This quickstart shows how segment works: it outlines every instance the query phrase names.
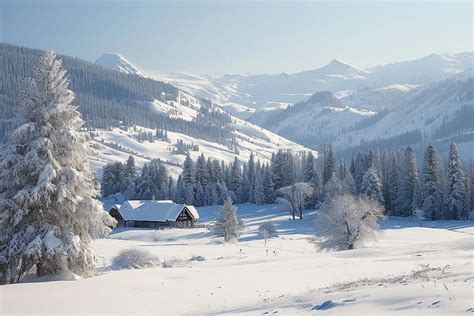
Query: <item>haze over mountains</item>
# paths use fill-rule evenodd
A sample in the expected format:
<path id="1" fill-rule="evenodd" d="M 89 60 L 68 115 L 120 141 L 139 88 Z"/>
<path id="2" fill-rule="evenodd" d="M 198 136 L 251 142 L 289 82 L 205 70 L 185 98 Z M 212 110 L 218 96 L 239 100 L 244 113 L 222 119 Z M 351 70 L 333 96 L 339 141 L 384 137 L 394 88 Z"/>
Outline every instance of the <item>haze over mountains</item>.
<path id="1" fill-rule="evenodd" d="M 433 54 L 416 60 L 396 62 L 363 69 L 335 60 L 320 68 L 291 74 L 286 73 L 253 75 L 228 74 L 221 77 L 201 76 L 184 73 L 173 73 L 169 75 L 156 77 L 194 95 L 214 101 L 229 113 L 252 122 L 296 142 L 312 148 L 320 148 L 325 142 L 333 142 L 337 150 L 349 154 L 370 144 L 386 148 L 410 144 L 421 148 L 421 144 L 427 142 L 438 142 L 441 147 L 453 140 L 461 142 L 461 146 L 470 147 L 474 125 L 469 119 L 473 113 L 473 78 L 474 51 L 455 54 Z M 98 60 L 102 65 L 120 70 L 119 66 L 107 65 Z"/>

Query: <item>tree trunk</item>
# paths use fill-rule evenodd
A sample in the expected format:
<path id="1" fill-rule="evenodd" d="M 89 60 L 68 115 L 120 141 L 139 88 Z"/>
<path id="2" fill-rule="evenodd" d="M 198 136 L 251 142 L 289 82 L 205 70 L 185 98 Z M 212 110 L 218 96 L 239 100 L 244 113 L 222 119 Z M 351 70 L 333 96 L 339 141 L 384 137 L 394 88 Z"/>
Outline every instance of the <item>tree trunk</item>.
<path id="1" fill-rule="evenodd" d="M 47 275 L 54 275 L 59 273 L 64 270 L 65 266 L 66 266 L 64 262 L 63 263 L 63 258 L 58 256 L 59 257 L 54 258 L 54 259 L 43 262 L 38 263 L 36 264 L 37 272 L 37 276 L 39 277 Z"/>

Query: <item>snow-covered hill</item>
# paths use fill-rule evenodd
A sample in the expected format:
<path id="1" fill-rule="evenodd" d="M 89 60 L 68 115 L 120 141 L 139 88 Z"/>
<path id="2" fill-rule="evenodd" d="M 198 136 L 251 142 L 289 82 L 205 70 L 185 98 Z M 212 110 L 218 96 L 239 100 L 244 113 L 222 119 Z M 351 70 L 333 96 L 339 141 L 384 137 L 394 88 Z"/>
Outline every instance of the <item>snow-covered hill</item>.
<path id="1" fill-rule="evenodd" d="M 95 153 L 91 164 L 100 175 L 101 167 L 110 162 L 117 161 L 124 161 L 132 154 L 140 166 L 151 159 L 160 159 L 166 163 L 171 174 L 178 175 L 185 158 L 184 153 L 179 150 L 178 140 L 194 148 L 189 152 L 194 160 L 203 153 L 206 158 L 218 159 L 228 163 L 232 162 L 235 157 L 244 162 L 248 160 L 252 152 L 260 162 L 269 162 L 273 153 L 281 149 L 295 151 L 309 151 L 309 149 L 288 140 L 252 123 L 243 120 L 236 117 L 230 116 L 231 122 L 227 124 L 233 136 L 233 141 L 226 145 L 217 143 L 175 132 L 167 131 L 167 140 L 152 139 L 153 141 L 140 139 L 140 134 L 149 133 L 154 135 L 156 131 L 138 126 L 126 129 L 116 128 L 109 130 L 98 129 L 91 133 Z M 192 121 L 197 118 L 199 109 L 202 105 L 199 100 L 185 93 L 181 92 L 177 101 L 170 101 L 166 103 L 156 100 L 149 105 L 152 110 L 167 116 L 178 116 L 183 119 Z M 224 112 L 217 106 L 214 111 Z M 312 151 L 317 156 L 318 152 Z"/>
<path id="2" fill-rule="evenodd" d="M 167 139 L 158 139 L 154 136 L 152 142 L 146 137 L 141 137 L 144 133 L 155 135 L 156 130 L 138 126 L 121 128 L 117 127 L 107 130 L 97 129 L 91 133 L 94 143 L 95 156 L 91 162 L 93 167 L 100 175 L 101 167 L 110 162 L 117 161 L 125 161 L 129 155 L 134 155 L 139 165 L 153 159 L 160 159 L 166 163 L 171 174 L 177 175 L 185 158 L 181 143 L 191 148 L 190 153 L 194 160 L 203 153 L 206 157 L 223 160 L 226 164 L 232 162 L 236 156 L 240 161 L 247 161 L 252 153 L 262 162 L 268 162 L 273 153 L 281 149 L 297 151 L 308 151 L 308 149 L 238 117 L 240 112 L 245 112 L 249 117 L 256 110 L 236 104 L 219 104 L 233 94 L 237 95 L 231 86 L 221 86 L 217 88 L 211 84 L 208 78 L 184 73 L 174 73 L 165 78 L 154 77 L 154 79 L 171 83 L 181 90 L 175 100 L 171 99 L 166 101 L 156 99 L 151 102 L 143 102 L 151 113 L 159 114 L 169 118 L 182 120 L 192 123 L 202 120 L 200 111 L 204 105 L 209 111 L 227 115 L 224 109 L 235 106 L 235 111 L 227 111 L 235 116 L 229 114 L 230 121 L 224 124 L 230 131 L 232 135 L 227 144 L 214 142 L 179 132 L 173 132 L 165 128 L 167 135 Z M 105 54 L 95 62 L 100 65 L 123 73 L 136 75 L 149 78 L 140 68 L 119 54 Z M 220 122 L 209 122 L 213 125 L 219 126 Z M 210 102 L 197 98 L 192 95 L 211 101 Z M 187 84 L 181 85 L 184 80 Z"/>
<path id="3" fill-rule="evenodd" d="M 261 111 L 257 113 L 252 117 L 252 121 L 290 139 L 294 140 L 302 144 L 307 144 L 310 146 L 318 146 L 328 142 L 332 142 L 335 137 L 340 134 L 345 132 L 359 122 L 376 114 L 375 112 L 364 109 L 359 109 L 345 105 L 340 99 L 334 97 L 330 91 L 316 93 L 307 100 L 284 109 L 265 112 Z"/>
<path id="4" fill-rule="evenodd" d="M 335 136 L 334 143 L 337 148 L 341 149 L 350 147 L 356 144 L 382 139 L 390 139 L 405 133 L 418 132 L 423 142 L 434 142 L 452 139 L 463 143 L 467 142 L 472 143 L 472 137 L 463 137 L 463 135 L 473 133 L 474 95 L 474 78 L 468 78 L 456 77 L 413 90 L 405 95 L 396 106 L 380 114 L 376 119 L 367 121 L 358 128 Z"/>
<path id="5" fill-rule="evenodd" d="M 136 75 L 143 77 L 148 77 L 140 68 L 131 62 L 126 59 L 125 57 L 120 54 L 116 53 L 105 53 L 95 61 L 95 64 L 99 65 L 106 68 L 119 71 L 123 73 Z"/>
<path id="6" fill-rule="evenodd" d="M 462 76 L 457 76 L 450 79 L 419 87 L 400 85 L 351 93 L 345 91 L 336 98 L 329 91 L 316 93 L 306 101 L 298 103 L 285 109 L 266 112 L 258 112 L 250 118 L 254 122 L 282 136 L 309 147 L 320 148 L 324 143 L 331 142 L 337 150 L 343 152 L 349 149 L 357 150 L 377 146 L 382 149 L 387 148 L 394 148 L 405 145 L 418 145 L 421 152 L 423 143 L 435 143 L 444 144 L 454 140 L 462 147 L 468 147 L 472 142 L 473 125 L 474 105 L 474 78 L 467 79 Z M 468 158 L 473 151 L 463 149 Z M 355 108 L 359 103 L 365 108 Z M 445 145 L 441 150 L 448 150 Z"/>

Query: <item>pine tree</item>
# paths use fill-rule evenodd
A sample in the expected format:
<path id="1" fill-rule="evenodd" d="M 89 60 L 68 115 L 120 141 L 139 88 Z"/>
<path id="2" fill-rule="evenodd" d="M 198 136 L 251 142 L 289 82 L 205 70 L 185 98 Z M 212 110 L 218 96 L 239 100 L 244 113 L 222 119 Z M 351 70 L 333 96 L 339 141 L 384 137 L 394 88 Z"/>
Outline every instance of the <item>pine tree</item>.
<path id="1" fill-rule="evenodd" d="M 264 204 L 265 202 L 265 190 L 263 180 L 264 175 L 263 174 L 262 170 L 258 169 L 256 175 L 254 192 L 255 204 L 260 205 Z"/>
<path id="2" fill-rule="evenodd" d="M 359 152 L 356 158 L 355 163 L 355 168 L 354 179 L 357 191 L 358 192 L 360 193 L 361 191 L 362 182 L 363 176 L 365 172 L 365 164 L 364 160 L 363 155 Z"/>
<path id="3" fill-rule="evenodd" d="M 399 205 L 400 211 L 402 216 L 412 216 L 412 206 L 416 191 L 419 185 L 419 178 L 418 171 L 415 154 L 412 148 L 409 145 L 405 150 L 403 155 L 402 164 L 402 175 L 399 196 Z"/>
<path id="4" fill-rule="evenodd" d="M 394 153 L 391 159 L 390 168 L 389 167 L 388 188 L 390 201 L 389 208 L 390 214 L 396 215 L 400 215 L 400 203 L 399 205 L 400 200 L 399 195 L 400 197 L 400 187 L 401 169 L 400 160 L 398 154 Z"/>
<path id="5" fill-rule="evenodd" d="M 380 154 L 377 148 L 376 150 L 371 150 L 369 154 L 369 165 L 374 168 L 380 180 L 381 179 L 383 178 L 382 170 L 382 166 Z"/>
<path id="6" fill-rule="evenodd" d="M 188 153 L 183 164 L 182 180 L 184 184 L 192 186 L 195 184 L 195 176 L 194 163 L 189 154 L 190 153 Z"/>
<path id="7" fill-rule="evenodd" d="M 247 166 L 247 170 L 246 174 L 248 183 L 249 183 L 248 194 L 248 199 L 249 203 L 255 203 L 255 199 L 254 195 L 255 185 L 256 169 L 255 165 L 253 152 L 252 152 L 249 159 Z"/>
<path id="8" fill-rule="evenodd" d="M 327 144 L 325 148 L 324 155 L 323 176 L 323 184 L 326 184 L 331 178 L 336 171 L 336 162 L 334 153 L 330 144 Z"/>
<path id="9" fill-rule="evenodd" d="M 315 168 L 314 157 L 313 153 L 310 151 L 307 156 L 304 165 L 303 172 L 303 176 L 304 182 L 312 183 L 314 180 L 314 172 Z"/>
<path id="10" fill-rule="evenodd" d="M 201 183 L 201 184 L 204 188 L 207 184 L 209 180 L 209 174 L 207 165 L 206 160 L 203 154 L 201 154 L 201 156 L 197 159 L 196 168 L 196 181 Z"/>
<path id="11" fill-rule="evenodd" d="M 213 228 L 215 233 L 219 236 L 224 237 L 224 240 L 227 241 L 238 240 L 240 233 L 242 229 L 242 226 L 237 217 L 237 209 L 232 203 L 232 199 L 228 198 L 224 201 L 224 205 L 220 208 L 219 213 Z"/>
<path id="12" fill-rule="evenodd" d="M 323 200 L 323 186 L 321 178 L 320 173 L 316 168 L 313 173 L 313 180 L 311 183 L 311 185 L 313 189 L 312 201 L 312 205 L 313 207 L 317 207 Z"/>
<path id="13" fill-rule="evenodd" d="M 198 181 L 196 187 L 196 195 L 194 203 L 195 206 L 203 206 L 205 203 L 205 198 L 203 188 L 200 182 L 201 181 Z"/>
<path id="14" fill-rule="evenodd" d="M 240 164 L 237 157 L 235 157 L 234 162 L 233 162 L 230 176 L 229 187 L 230 190 L 233 191 L 237 198 L 241 197 L 242 193 L 241 191 L 242 185 L 242 177 Z"/>
<path id="15" fill-rule="evenodd" d="M 446 201 L 447 213 L 444 217 L 448 219 L 467 219 L 467 208 L 468 196 L 466 188 L 466 180 L 461 160 L 459 156 L 457 144 L 453 143 L 450 146 L 448 161 L 448 166 L 447 170 L 448 174 L 447 179 Z"/>
<path id="16" fill-rule="evenodd" d="M 87 135 L 79 131 L 84 122 L 75 106 L 71 104 L 74 98 L 61 60 L 57 59 L 53 51 L 43 55 L 35 68 L 33 80 L 29 80 L 19 100 L 17 110 L 21 117 L 16 121 L 16 125 L 1 153 L 0 166 L 0 226 L 2 233 L 0 244 L 0 255 L 8 265 L 8 279 L 3 282 L 19 282 L 22 276 L 36 266 L 36 271 L 39 276 L 59 273 L 65 270 L 69 270 L 77 274 L 84 274 L 94 266 L 94 256 L 90 244 L 92 239 L 106 236 L 110 230 L 107 225 L 114 225 L 114 220 L 104 211 L 102 206 L 95 198 L 99 193 L 99 185 L 88 163 L 89 148 Z"/>
<path id="17" fill-rule="evenodd" d="M 264 177 L 264 189 L 265 203 L 273 203 L 275 198 L 274 193 L 274 189 L 272 175 L 270 169 L 271 168 L 267 165 L 265 168 Z"/>
<path id="18" fill-rule="evenodd" d="M 115 176 L 112 164 L 106 164 L 103 169 L 103 173 L 101 183 L 101 192 L 103 197 L 107 197 L 112 194 L 115 193 L 114 190 L 116 185 L 115 184 Z"/>
<path id="19" fill-rule="evenodd" d="M 384 199 L 383 201 L 382 183 L 378 175 L 377 171 L 374 167 L 370 167 L 364 175 L 361 188 L 361 193 L 376 201 L 380 202 L 383 206 Z"/>
<path id="20" fill-rule="evenodd" d="M 130 155 L 126 162 L 125 183 L 125 187 L 124 194 L 127 199 L 129 199 L 134 198 L 135 194 L 135 185 L 137 174 L 136 166 L 134 157 Z"/>
<path id="21" fill-rule="evenodd" d="M 442 175 L 436 150 L 432 145 L 429 145 L 425 152 L 422 173 L 422 179 L 420 193 L 420 200 L 421 206 L 426 218 L 433 220 L 441 219 L 442 217 L 443 194 L 442 189 Z"/>

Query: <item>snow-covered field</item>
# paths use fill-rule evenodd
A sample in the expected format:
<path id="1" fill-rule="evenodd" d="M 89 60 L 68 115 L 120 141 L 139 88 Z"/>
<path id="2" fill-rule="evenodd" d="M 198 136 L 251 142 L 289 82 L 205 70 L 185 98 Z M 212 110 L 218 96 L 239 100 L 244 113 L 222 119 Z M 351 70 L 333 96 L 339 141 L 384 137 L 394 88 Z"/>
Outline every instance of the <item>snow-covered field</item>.
<path id="1" fill-rule="evenodd" d="M 187 314 L 196 315 L 239 314 L 282 314 L 286 315 L 309 314 L 367 314 L 378 315 L 387 313 L 456 315 L 474 311 L 473 274 L 474 223 L 458 221 L 434 222 L 421 222 L 408 219 L 391 219 L 381 223 L 382 232 L 378 241 L 369 243 L 362 249 L 334 252 L 319 252 L 311 241 L 314 235 L 313 220 L 314 213 L 309 212 L 304 220 L 290 221 L 277 205 L 238 205 L 238 214 L 245 221 L 246 227 L 239 243 L 224 244 L 205 228 L 193 229 L 115 229 L 108 239 L 96 241 L 94 245 L 98 256 L 97 276 L 73 281 L 37 282 L 0 286 L 0 314 L 4 315 L 29 313 L 40 314 L 143 314 L 164 315 Z M 121 250 L 131 248 L 144 249 L 158 256 L 161 262 L 167 262 L 168 268 L 157 267 L 139 270 L 110 270 L 111 260 Z M 274 222 L 279 236 L 268 241 L 268 256 L 263 241 L 257 234 L 258 225 L 266 221 Z M 216 216 L 217 206 L 199 208 L 202 223 L 211 223 Z M 204 261 L 189 261 L 194 256 L 203 256 Z"/>

